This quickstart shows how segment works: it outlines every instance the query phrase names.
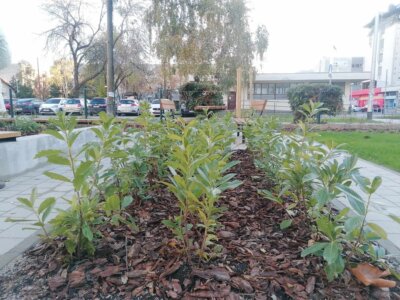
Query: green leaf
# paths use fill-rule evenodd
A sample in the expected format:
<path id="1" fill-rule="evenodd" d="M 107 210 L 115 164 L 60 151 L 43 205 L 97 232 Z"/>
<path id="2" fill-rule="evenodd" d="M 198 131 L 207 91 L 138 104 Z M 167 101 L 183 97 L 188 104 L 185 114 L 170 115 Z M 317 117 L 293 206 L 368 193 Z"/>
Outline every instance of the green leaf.
<path id="1" fill-rule="evenodd" d="M 122 201 L 121 204 L 121 208 L 123 208 L 123 209 L 129 206 L 133 201 L 133 200 L 132 196 L 125 196 Z"/>
<path id="2" fill-rule="evenodd" d="M 327 188 L 325 187 L 323 187 L 316 192 L 314 197 L 315 197 L 318 203 L 321 207 L 328 203 L 332 200 L 331 197 L 331 196 Z"/>
<path id="3" fill-rule="evenodd" d="M 316 220 L 317 225 L 319 230 L 320 231 L 327 236 L 330 240 L 334 240 L 336 235 L 335 230 L 335 226 L 329 219 L 329 217 L 325 216 L 323 216 Z"/>
<path id="4" fill-rule="evenodd" d="M 333 281 L 337 276 L 343 272 L 345 267 L 345 263 L 342 257 L 340 256 L 338 256 L 336 261 L 334 263 L 326 265 L 324 269 L 326 273 L 328 280 L 329 281 Z"/>
<path id="5" fill-rule="evenodd" d="M 89 160 L 80 163 L 78 169 L 77 167 L 76 172 L 77 176 L 80 176 L 85 177 L 89 174 L 94 163 L 92 163 L 94 162 Z"/>
<path id="6" fill-rule="evenodd" d="M 36 154 L 34 158 L 38 158 L 51 156 L 58 155 L 62 154 L 62 150 L 43 150 L 41 151 L 40 151 Z"/>
<path id="7" fill-rule="evenodd" d="M 82 227 L 82 232 L 85 237 L 90 241 L 94 240 L 93 239 L 93 234 L 91 229 L 90 228 L 87 223 L 84 223 Z"/>
<path id="8" fill-rule="evenodd" d="M 327 242 L 318 242 L 305 249 L 301 252 L 301 257 L 304 257 L 311 254 L 315 254 L 315 253 L 320 251 L 324 249 L 328 244 Z"/>
<path id="9" fill-rule="evenodd" d="M 370 194 L 376 193 L 374 192 L 378 189 L 382 182 L 382 178 L 379 176 L 375 176 L 371 184 Z"/>
<path id="10" fill-rule="evenodd" d="M 374 232 L 380 237 L 383 239 L 387 239 L 387 234 L 385 230 L 381 227 L 375 223 L 368 223 L 365 225 L 368 225 L 373 231 Z"/>
<path id="11" fill-rule="evenodd" d="M 71 133 L 69 137 L 68 144 L 69 147 L 72 147 L 74 143 L 79 136 L 82 132 L 83 131 L 75 131 Z"/>
<path id="12" fill-rule="evenodd" d="M 348 213 L 349 213 L 350 209 L 351 208 L 347 207 L 345 208 L 342 210 L 341 210 L 339 214 L 335 216 L 335 221 L 338 221 L 345 217 Z"/>
<path id="13" fill-rule="evenodd" d="M 45 175 L 52 179 L 53 179 L 65 182 L 70 182 L 72 181 L 68 178 L 60 174 L 54 172 L 46 171 L 45 170 L 44 175 Z"/>
<path id="14" fill-rule="evenodd" d="M 334 263 L 337 259 L 340 253 L 340 249 L 337 242 L 335 241 L 330 243 L 324 248 L 323 257 L 328 264 L 330 264 Z"/>
<path id="15" fill-rule="evenodd" d="M 56 200 L 54 197 L 50 197 L 46 199 L 40 204 L 40 205 L 38 209 L 38 213 L 41 214 L 45 209 L 50 208 L 55 204 Z"/>
<path id="16" fill-rule="evenodd" d="M 67 158 L 60 156 L 57 155 L 47 156 L 48 162 L 59 165 L 63 165 L 68 166 L 70 165 L 70 161 Z"/>
<path id="17" fill-rule="evenodd" d="M 24 198 L 20 197 L 16 199 L 22 204 L 28 208 L 33 209 L 33 203 L 26 198 Z"/>
<path id="18" fill-rule="evenodd" d="M 59 132 L 55 130 L 51 129 L 48 129 L 44 131 L 45 134 L 49 134 L 58 139 L 64 141 L 64 136 Z"/>
<path id="19" fill-rule="evenodd" d="M 292 219 L 286 219 L 288 220 L 283 220 L 280 224 L 280 229 L 283 230 L 291 226 L 292 222 Z"/>
<path id="20" fill-rule="evenodd" d="M 302 181 L 302 183 L 306 183 L 314 180 L 318 178 L 319 176 L 318 174 L 312 173 L 308 173 L 310 174 L 305 174 L 307 175 L 303 176 Z"/>
<path id="21" fill-rule="evenodd" d="M 69 254 L 72 255 L 74 254 L 76 248 L 76 244 L 73 240 L 69 239 L 67 239 L 64 243 Z"/>
<path id="22" fill-rule="evenodd" d="M 348 233 L 352 232 L 356 229 L 361 229 L 362 221 L 363 221 L 363 217 L 361 216 L 354 216 L 349 218 L 345 221 L 344 226 L 345 229 Z"/>
<path id="23" fill-rule="evenodd" d="M 52 208 L 54 207 L 51 206 L 47 207 L 44 211 L 42 215 L 42 221 L 46 221 L 47 218 L 52 210 Z"/>
<path id="24" fill-rule="evenodd" d="M 363 204 L 363 200 L 359 194 L 354 191 L 354 190 L 349 187 L 345 185 L 340 184 L 336 184 L 336 188 L 337 188 L 341 191 L 348 196 L 350 196 L 356 200 L 362 202 Z"/>
<path id="25" fill-rule="evenodd" d="M 400 224 L 400 217 L 399 217 L 392 214 L 387 215 L 394 221 Z"/>
<path id="26" fill-rule="evenodd" d="M 266 198 L 266 199 L 270 200 L 279 204 L 283 204 L 283 200 L 281 198 L 277 197 L 270 192 L 271 191 L 265 190 L 260 190 L 257 192 Z"/>

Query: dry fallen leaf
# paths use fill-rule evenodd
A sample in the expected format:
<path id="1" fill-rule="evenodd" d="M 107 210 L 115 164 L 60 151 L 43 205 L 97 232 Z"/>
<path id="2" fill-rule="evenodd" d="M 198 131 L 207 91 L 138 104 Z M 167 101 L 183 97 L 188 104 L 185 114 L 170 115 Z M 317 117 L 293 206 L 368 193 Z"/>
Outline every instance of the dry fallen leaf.
<path id="1" fill-rule="evenodd" d="M 70 287 L 74 287 L 73 288 L 83 285 L 85 281 L 85 273 L 81 271 L 74 271 L 70 273 L 68 277 L 69 277 L 69 283 Z"/>
<path id="2" fill-rule="evenodd" d="M 371 285 L 382 288 L 388 287 L 392 287 L 396 286 L 396 281 L 387 280 L 380 278 L 391 274 L 387 271 L 382 271 L 376 267 L 371 265 L 367 263 L 361 263 L 355 268 L 351 268 L 351 273 L 360 281 L 367 286 Z"/>

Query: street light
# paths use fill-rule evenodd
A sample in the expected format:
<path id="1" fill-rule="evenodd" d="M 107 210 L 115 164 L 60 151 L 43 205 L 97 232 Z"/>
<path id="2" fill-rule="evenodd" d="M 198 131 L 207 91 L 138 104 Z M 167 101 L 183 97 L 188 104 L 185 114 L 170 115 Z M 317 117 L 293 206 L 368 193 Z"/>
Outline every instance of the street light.
<path id="1" fill-rule="evenodd" d="M 351 115 L 352 111 L 352 104 L 353 106 L 352 102 L 353 103 L 352 99 L 353 101 L 352 94 L 352 90 L 354 83 L 350 83 L 350 87 L 349 102 L 349 112 Z"/>

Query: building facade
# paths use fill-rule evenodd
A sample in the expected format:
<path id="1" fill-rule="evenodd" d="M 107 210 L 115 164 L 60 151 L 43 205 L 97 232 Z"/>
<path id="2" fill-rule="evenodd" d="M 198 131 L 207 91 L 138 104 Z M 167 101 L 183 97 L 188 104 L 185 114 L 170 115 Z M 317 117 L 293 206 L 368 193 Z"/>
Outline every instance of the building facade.
<path id="1" fill-rule="evenodd" d="M 267 110 L 282 111 L 290 111 L 289 101 L 287 95 L 288 88 L 301 84 L 306 84 L 329 83 L 329 73 L 325 72 L 315 72 L 313 73 L 269 73 L 257 74 L 254 81 L 253 90 L 253 100 L 268 100 L 267 105 Z M 346 110 L 351 103 L 351 93 L 356 86 L 361 86 L 361 83 L 369 78 L 370 74 L 369 72 L 332 72 L 331 84 L 338 86 L 342 89 L 344 94 L 343 99 L 343 106 Z M 243 103 L 245 108 L 250 106 L 248 96 Z"/>
<path id="2" fill-rule="evenodd" d="M 332 65 L 332 72 L 364 72 L 364 67 L 365 61 L 364 57 L 333 57 L 332 59 L 327 57 L 323 57 L 325 58 L 321 59 L 318 68 L 318 72 L 329 72 L 329 66 Z"/>

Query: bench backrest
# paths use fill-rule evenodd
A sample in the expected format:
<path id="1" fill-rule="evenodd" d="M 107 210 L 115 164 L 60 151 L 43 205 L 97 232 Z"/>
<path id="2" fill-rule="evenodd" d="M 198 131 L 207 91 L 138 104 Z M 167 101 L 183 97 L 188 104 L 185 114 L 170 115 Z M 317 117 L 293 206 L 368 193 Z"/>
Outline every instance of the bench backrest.
<path id="1" fill-rule="evenodd" d="M 254 100 L 256 101 L 251 101 L 250 105 L 252 109 L 253 109 L 260 112 L 260 116 L 262 115 L 265 109 L 267 102 L 267 100 Z"/>
<path id="2" fill-rule="evenodd" d="M 175 108 L 175 103 L 172 101 L 168 99 L 161 99 L 160 102 L 160 109 L 163 110 L 171 110 L 175 111 L 176 107 Z"/>

